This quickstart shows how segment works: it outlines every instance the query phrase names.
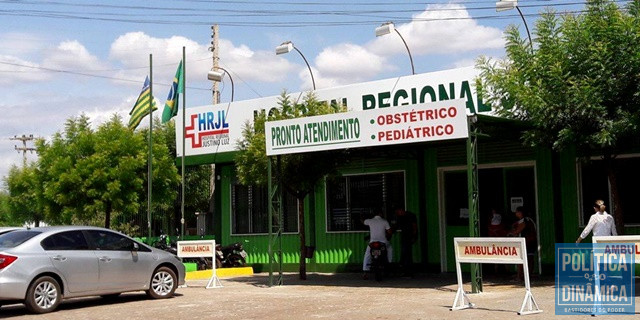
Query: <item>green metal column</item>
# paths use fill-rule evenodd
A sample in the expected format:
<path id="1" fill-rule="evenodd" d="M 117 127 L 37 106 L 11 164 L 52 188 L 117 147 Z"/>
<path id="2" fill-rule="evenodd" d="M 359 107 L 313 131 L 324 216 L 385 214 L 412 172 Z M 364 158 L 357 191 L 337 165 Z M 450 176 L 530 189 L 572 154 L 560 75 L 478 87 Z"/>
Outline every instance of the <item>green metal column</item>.
<path id="1" fill-rule="evenodd" d="M 479 207 L 478 168 L 478 158 L 477 154 L 478 140 L 479 133 L 476 124 L 478 118 L 474 115 L 468 117 L 468 122 L 469 136 L 467 140 L 467 166 L 468 188 L 469 226 L 469 237 L 480 237 L 479 214 Z M 472 293 L 478 293 L 482 292 L 482 272 L 480 264 L 471 264 L 471 275 Z"/>
<path id="2" fill-rule="evenodd" d="M 269 199 L 268 212 L 269 248 L 268 246 L 269 262 L 269 286 L 279 285 L 283 285 L 283 275 L 282 266 L 283 262 L 282 245 L 283 220 L 282 207 L 282 186 L 280 181 L 281 159 L 279 154 L 276 158 L 275 170 L 273 170 L 273 157 L 269 157 L 268 162 L 268 193 Z M 277 268 L 278 277 L 274 280 L 274 268 Z"/>

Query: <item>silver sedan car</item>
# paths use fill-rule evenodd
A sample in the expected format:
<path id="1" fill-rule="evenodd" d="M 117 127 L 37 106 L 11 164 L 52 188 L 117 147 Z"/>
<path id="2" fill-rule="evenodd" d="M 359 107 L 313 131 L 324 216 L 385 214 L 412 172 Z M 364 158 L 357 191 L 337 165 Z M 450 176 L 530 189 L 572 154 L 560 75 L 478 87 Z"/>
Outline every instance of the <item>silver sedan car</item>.
<path id="1" fill-rule="evenodd" d="M 23 302 L 30 311 L 36 313 L 45 313 L 55 310 L 63 298 L 98 295 L 107 298 L 117 297 L 121 292 L 136 291 L 145 291 L 150 297 L 158 299 L 171 297 L 179 285 L 183 285 L 185 281 L 185 269 L 179 258 L 167 252 L 147 246 L 119 233 L 104 228 L 68 226 L 70 227 L 48 227 L 16 230 L 0 235 L 0 304 Z"/>
<path id="2" fill-rule="evenodd" d="M 0 235 L 1 235 L 5 233 L 10 232 L 12 231 L 22 229 L 18 227 L 0 227 Z"/>

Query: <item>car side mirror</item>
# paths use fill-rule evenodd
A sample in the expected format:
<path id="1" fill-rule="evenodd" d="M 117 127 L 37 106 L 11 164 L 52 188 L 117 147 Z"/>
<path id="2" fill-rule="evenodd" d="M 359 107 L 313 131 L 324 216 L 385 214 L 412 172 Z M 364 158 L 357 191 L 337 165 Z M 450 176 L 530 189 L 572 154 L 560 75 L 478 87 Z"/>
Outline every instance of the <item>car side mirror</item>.
<path id="1" fill-rule="evenodd" d="M 132 251 L 137 251 L 139 250 L 139 246 L 137 242 L 136 244 L 135 241 L 132 246 Z"/>

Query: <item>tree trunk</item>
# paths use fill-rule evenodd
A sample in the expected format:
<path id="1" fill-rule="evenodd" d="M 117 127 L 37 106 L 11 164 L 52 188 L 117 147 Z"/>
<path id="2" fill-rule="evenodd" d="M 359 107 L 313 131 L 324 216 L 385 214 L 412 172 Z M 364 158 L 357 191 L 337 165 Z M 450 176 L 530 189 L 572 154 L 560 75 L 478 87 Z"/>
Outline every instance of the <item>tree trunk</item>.
<path id="1" fill-rule="evenodd" d="M 110 221 L 111 217 L 112 205 L 110 201 L 107 201 L 105 211 L 105 228 L 109 229 L 110 227 Z"/>
<path id="2" fill-rule="evenodd" d="M 299 273 L 299 278 L 302 280 L 306 280 L 306 247 L 305 230 L 304 207 L 304 197 L 297 197 L 298 205 L 298 214 L 300 242 L 300 250 Z"/>
<path id="3" fill-rule="evenodd" d="M 605 166 L 611 190 L 612 202 L 611 206 L 608 211 L 614 210 L 613 216 L 615 221 L 616 229 L 619 235 L 624 235 L 624 229 L 623 208 L 621 204 L 620 197 L 618 190 L 616 171 L 615 164 L 615 160 L 610 154 L 606 154 L 604 158 L 605 162 Z"/>

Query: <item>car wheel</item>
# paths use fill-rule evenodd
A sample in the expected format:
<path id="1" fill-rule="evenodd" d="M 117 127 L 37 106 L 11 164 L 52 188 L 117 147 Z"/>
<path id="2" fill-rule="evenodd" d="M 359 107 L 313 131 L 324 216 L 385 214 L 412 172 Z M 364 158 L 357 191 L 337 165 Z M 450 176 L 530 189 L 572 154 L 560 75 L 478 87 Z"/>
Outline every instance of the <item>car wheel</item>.
<path id="1" fill-rule="evenodd" d="M 121 293 L 113 293 L 115 294 L 111 294 L 101 295 L 101 298 L 108 300 L 110 300 L 115 299 L 121 295 Z"/>
<path id="2" fill-rule="evenodd" d="M 25 304 L 28 310 L 31 312 L 40 314 L 50 312 L 56 309 L 60 302 L 62 297 L 62 294 L 59 283 L 53 278 L 49 276 L 44 276 L 35 280 L 28 289 Z"/>
<path id="3" fill-rule="evenodd" d="M 177 285 L 177 278 L 174 272 L 170 268 L 166 267 L 160 267 L 154 271 L 151 280 L 149 290 L 147 290 L 147 294 L 152 298 L 157 299 L 169 298 L 173 295 L 176 289 Z"/>

